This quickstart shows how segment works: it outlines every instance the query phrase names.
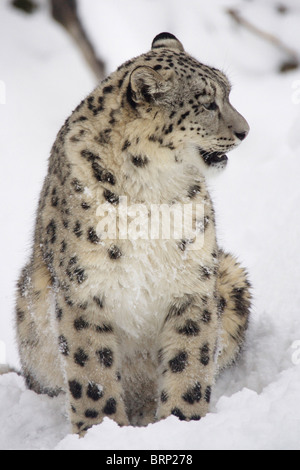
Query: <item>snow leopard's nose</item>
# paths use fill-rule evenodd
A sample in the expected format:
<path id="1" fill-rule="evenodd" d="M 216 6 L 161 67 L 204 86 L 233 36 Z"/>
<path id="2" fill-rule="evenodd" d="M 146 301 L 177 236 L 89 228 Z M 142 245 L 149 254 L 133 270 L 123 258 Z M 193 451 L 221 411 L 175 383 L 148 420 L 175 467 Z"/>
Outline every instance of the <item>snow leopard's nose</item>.
<path id="1" fill-rule="evenodd" d="M 236 137 L 240 140 L 243 141 L 246 137 L 248 133 L 248 131 L 243 131 L 245 132 L 235 132 Z"/>
<path id="2" fill-rule="evenodd" d="M 228 102 L 224 107 L 224 113 L 227 117 L 230 124 L 228 127 L 230 130 L 233 136 L 235 136 L 240 142 L 236 141 L 236 144 L 238 144 L 242 141 L 246 138 L 250 130 L 249 124 L 243 116 Z"/>

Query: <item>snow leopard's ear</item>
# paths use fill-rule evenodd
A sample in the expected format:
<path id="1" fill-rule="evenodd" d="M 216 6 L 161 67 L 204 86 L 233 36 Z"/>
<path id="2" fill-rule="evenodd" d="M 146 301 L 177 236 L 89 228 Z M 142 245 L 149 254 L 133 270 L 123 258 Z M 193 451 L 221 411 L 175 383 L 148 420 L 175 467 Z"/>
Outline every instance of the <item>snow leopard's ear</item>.
<path id="1" fill-rule="evenodd" d="M 182 43 L 172 34 L 167 32 L 162 32 L 164 33 L 161 33 L 155 37 L 152 43 L 152 50 L 157 49 L 164 48 L 178 51 L 179 52 L 183 52 L 184 50 Z"/>
<path id="2" fill-rule="evenodd" d="M 131 98 L 135 103 L 139 103 L 145 101 L 149 103 L 151 102 L 155 102 L 159 103 L 163 100 L 167 92 L 172 88 L 173 80 L 172 81 L 173 74 L 168 74 L 168 77 L 163 77 L 162 75 L 152 68 L 147 66 L 140 66 L 132 71 L 130 78 L 130 90 Z"/>

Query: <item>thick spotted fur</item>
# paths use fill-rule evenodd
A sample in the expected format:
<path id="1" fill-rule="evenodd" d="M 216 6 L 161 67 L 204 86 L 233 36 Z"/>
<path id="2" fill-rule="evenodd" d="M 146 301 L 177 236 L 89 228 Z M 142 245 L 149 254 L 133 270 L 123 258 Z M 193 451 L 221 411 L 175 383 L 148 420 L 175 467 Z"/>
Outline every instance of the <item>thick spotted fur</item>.
<path id="1" fill-rule="evenodd" d="M 120 425 L 145 425 L 173 414 L 181 420 L 198 420 L 207 413 L 213 387 L 218 371 L 235 361 L 243 344 L 249 316 L 250 302 L 249 284 L 246 273 L 233 257 L 219 249 L 216 240 L 214 210 L 206 185 L 205 172 L 209 167 L 225 167 L 228 153 L 246 137 L 249 129 L 245 120 L 229 103 L 230 85 L 224 73 L 200 63 L 185 52 L 181 43 L 170 33 L 162 33 L 154 39 L 151 51 L 123 64 L 82 101 L 62 127 L 53 146 L 38 209 L 32 256 L 19 278 L 16 314 L 17 335 L 23 375 L 30 390 L 54 396 L 64 391 L 73 432 L 81 434 L 108 415 Z M 204 205 L 205 213 L 201 227 L 204 237 L 203 247 L 192 251 L 193 240 L 148 240 L 104 239 L 97 229 L 97 208 L 101 203 L 116 209 L 125 195 L 129 204 L 149 204 L 198 203 Z"/>

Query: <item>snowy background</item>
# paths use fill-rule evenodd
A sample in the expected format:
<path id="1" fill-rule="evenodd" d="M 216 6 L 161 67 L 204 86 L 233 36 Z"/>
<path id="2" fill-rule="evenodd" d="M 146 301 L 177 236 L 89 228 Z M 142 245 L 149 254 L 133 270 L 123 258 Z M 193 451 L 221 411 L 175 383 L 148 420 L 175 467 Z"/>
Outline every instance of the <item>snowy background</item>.
<path id="1" fill-rule="evenodd" d="M 263 30 L 276 35 L 300 55 L 300 0 L 160 0 L 79 0 L 79 11 L 86 28 L 99 54 L 106 61 L 109 73 L 126 60 L 148 50 L 155 35 L 163 31 L 170 31 L 182 41 L 186 50 L 201 61 L 224 70 L 234 85 L 231 97 L 232 103 L 248 120 L 252 131 L 241 147 L 230 154 L 227 170 L 209 183 L 217 214 L 219 244 L 235 254 L 248 269 L 254 289 L 254 303 L 246 350 L 238 365 L 228 370 L 219 378 L 214 392 L 211 413 L 199 422 L 184 423 L 173 417 L 145 428 L 120 428 L 109 419 L 90 430 L 83 440 L 70 434 L 61 397 L 51 399 L 26 390 L 21 378 L 15 373 L 0 376 L 0 449 L 300 449 L 300 214 L 300 69 L 282 75 L 277 71 L 286 58 L 284 53 L 236 23 L 225 11 L 226 7 L 237 8 L 243 16 Z M 50 18 L 45 0 L 39 0 L 40 7 L 36 13 L 29 15 L 10 7 L 10 0 L 0 1 L 0 224 L 1 228 L 0 311 L 0 362 L 7 362 L 15 367 L 19 365 L 14 334 L 14 287 L 21 268 L 29 256 L 35 213 L 51 147 L 57 132 L 65 119 L 95 85 L 95 80 L 73 43 L 64 30 Z"/>

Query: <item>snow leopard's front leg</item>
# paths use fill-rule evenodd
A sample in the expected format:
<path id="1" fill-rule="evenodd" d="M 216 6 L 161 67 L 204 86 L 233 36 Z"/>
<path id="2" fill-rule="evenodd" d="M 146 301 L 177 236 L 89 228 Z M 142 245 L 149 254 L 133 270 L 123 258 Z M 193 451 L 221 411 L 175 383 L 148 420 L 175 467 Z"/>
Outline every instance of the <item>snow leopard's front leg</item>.
<path id="1" fill-rule="evenodd" d="M 168 313 L 160 337 L 160 347 L 159 351 L 160 371 L 159 404 L 157 412 L 157 419 L 161 419 L 173 414 L 181 420 L 198 420 L 208 412 L 212 388 L 216 372 L 215 354 L 218 337 L 218 323 L 216 299 L 212 296 L 211 298 L 187 295 L 181 299 L 175 300 Z"/>
<path id="2" fill-rule="evenodd" d="M 91 298 L 89 302 L 81 303 L 72 296 L 67 295 L 58 299 L 56 309 L 59 334 L 58 342 L 63 364 L 63 368 L 66 377 L 70 419 L 74 433 L 84 434 L 88 428 L 101 422 L 106 415 L 121 425 L 127 425 L 128 421 L 123 400 L 118 343 L 115 332 L 114 324 L 107 320 L 108 316 L 101 298 L 95 297 Z"/>

